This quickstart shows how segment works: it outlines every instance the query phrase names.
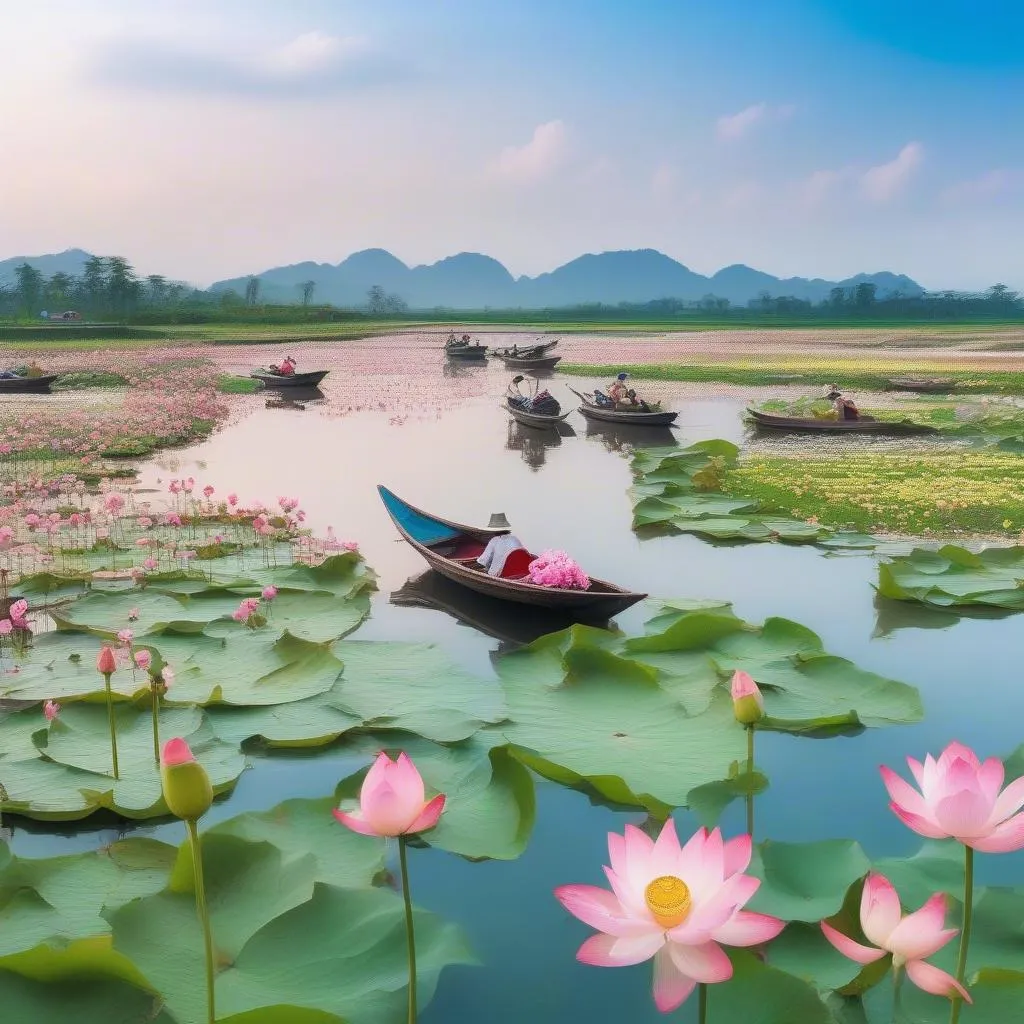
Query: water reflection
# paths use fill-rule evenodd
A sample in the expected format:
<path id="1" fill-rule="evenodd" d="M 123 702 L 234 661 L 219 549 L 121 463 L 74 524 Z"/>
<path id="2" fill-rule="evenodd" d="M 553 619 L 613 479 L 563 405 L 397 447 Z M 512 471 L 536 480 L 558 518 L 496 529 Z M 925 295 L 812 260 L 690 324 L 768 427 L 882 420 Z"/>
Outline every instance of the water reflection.
<path id="1" fill-rule="evenodd" d="M 606 423 L 587 419 L 586 434 L 587 438 L 597 440 L 608 452 L 628 454 L 639 448 L 670 446 L 678 445 L 677 433 L 669 426 L 657 427 L 628 424 Z"/>
<path id="2" fill-rule="evenodd" d="M 442 375 L 447 378 L 454 378 L 471 376 L 478 372 L 482 369 L 486 371 L 488 367 L 486 359 L 464 360 L 446 358 L 442 365 Z"/>
<path id="3" fill-rule="evenodd" d="M 565 615 L 556 611 L 515 604 L 477 593 L 450 580 L 433 570 L 429 570 L 409 580 L 400 588 L 392 592 L 389 599 L 391 604 L 402 607 L 421 607 L 445 612 L 461 623 L 501 641 L 497 651 L 511 650 L 530 643 L 545 634 L 565 629 L 577 622 L 602 628 L 612 628 L 608 620 L 593 620 Z"/>
<path id="4" fill-rule="evenodd" d="M 549 427 L 531 427 L 509 418 L 506 445 L 507 450 L 521 452 L 524 462 L 535 471 L 545 464 L 547 449 L 561 446 L 564 437 L 576 437 L 575 429 L 563 422 Z"/>
<path id="5" fill-rule="evenodd" d="M 310 404 L 314 405 L 323 403 L 326 397 L 320 387 L 299 387 L 281 391 L 266 398 L 265 405 L 266 409 L 284 409 L 303 410 Z"/>
<path id="6" fill-rule="evenodd" d="M 1014 610 L 982 607 L 965 607 L 952 611 L 927 606 L 911 601 L 902 601 L 886 598 L 876 593 L 874 603 L 876 614 L 876 623 L 872 638 L 888 637 L 902 629 L 917 629 L 940 630 L 948 629 L 965 619 L 986 620 L 999 620 L 1015 614 Z"/>

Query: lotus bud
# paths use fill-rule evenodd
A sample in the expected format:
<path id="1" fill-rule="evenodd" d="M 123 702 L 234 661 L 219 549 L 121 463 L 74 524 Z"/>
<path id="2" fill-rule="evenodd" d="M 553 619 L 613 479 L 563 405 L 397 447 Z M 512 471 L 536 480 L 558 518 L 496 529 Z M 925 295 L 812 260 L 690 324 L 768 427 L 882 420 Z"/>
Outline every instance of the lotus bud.
<path id="1" fill-rule="evenodd" d="M 108 676 L 116 671 L 116 659 L 113 651 L 109 646 L 104 645 L 99 654 L 97 660 L 97 670 L 103 675 Z"/>
<path id="2" fill-rule="evenodd" d="M 737 670 L 733 676 L 731 684 L 731 695 L 734 706 L 734 714 L 737 721 L 744 726 L 752 726 L 765 717 L 763 697 L 756 683 L 750 675 L 745 672 Z"/>
<path id="3" fill-rule="evenodd" d="M 161 754 L 161 775 L 163 796 L 172 814 L 182 820 L 196 822 L 210 807 L 213 800 L 212 785 L 205 769 L 195 759 L 186 741 L 181 738 L 174 738 L 164 744 Z"/>

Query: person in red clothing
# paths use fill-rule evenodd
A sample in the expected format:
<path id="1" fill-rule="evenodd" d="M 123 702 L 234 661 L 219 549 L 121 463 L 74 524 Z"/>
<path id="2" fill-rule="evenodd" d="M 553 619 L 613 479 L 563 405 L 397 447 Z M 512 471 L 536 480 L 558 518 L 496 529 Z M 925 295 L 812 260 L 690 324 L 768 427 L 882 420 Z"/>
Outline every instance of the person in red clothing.
<path id="1" fill-rule="evenodd" d="M 281 375 L 294 375 L 296 364 L 292 357 L 289 356 L 284 359 L 280 365 L 272 368 L 273 371 Z"/>

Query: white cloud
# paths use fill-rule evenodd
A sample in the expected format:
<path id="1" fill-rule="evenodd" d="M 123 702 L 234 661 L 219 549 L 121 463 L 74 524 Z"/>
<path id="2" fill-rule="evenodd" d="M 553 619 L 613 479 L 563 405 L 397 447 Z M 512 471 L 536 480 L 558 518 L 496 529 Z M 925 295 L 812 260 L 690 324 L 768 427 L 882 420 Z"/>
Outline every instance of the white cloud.
<path id="1" fill-rule="evenodd" d="M 848 182 L 857 175 L 851 167 L 841 169 L 823 169 L 815 171 L 797 186 L 797 194 L 802 205 L 813 209 L 821 206 L 832 196 L 839 185 L 844 182 Z"/>
<path id="2" fill-rule="evenodd" d="M 924 154 L 924 148 L 919 142 L 913 141 L 906 144 L 892 161 L 868 169 L 861 177 L 861 190 L 869 200 L 880 203 L 888 201 L 896 196 L 909 181 L 922 161 Z"/>
<path id="3" fill-rule="evenodd" d="M 988 199 L 1020 187 L 1024 182 L 1024 172 L 1006 169 L 993 169 L 974 179 L 956 183 L 944 189 L 940 196 L 944 202 L 955 205 Z"/>
<path id="4" fill-rule="evenodd" d="M 742 212 L 750 210 L 765 196 L 765 187 L 756 181 L 746 181 L 732 187 L 725 192 L 722 198 L 722 205 L 724 209 L 733 212 Z"/>
<path id="5" fill-rule="evenodd" d="M 508 146 L 499 155 L 492 168 L 496 175 L 513 182 L 533 182 L 548 176 L 564 162 L 568 148 L 565 126 L 561 120 L 554 120 L 537 126 L 529 142 L 521 146 Z"/>
<path id="6" fill-rule="evenodd" d="M 171 93 L 189 93 L 286 97 L 318 96 L 406 78 L 410 75 L 409 67 L 374 49 L 364 36 L 336 36 L 314 29 L 274 48 L 262 50 L 244 46 L 229 35 L 198 40 L 194 38 L 114 35 L 100 42 L 85 58 L 85 67 L 91 78 L 107 86 Z"/>
<path id="7" fill-rule="evenodd" d="M 743 137 L 758 124 L 770 121 L 786 120 L 796 112 L 796 105 L 790 104 L 771 106 L 763 101 L 746 108 L 735 114 L 721 116 L 716 121 L 716 135 L 720 141 L 734 141 Z"/>

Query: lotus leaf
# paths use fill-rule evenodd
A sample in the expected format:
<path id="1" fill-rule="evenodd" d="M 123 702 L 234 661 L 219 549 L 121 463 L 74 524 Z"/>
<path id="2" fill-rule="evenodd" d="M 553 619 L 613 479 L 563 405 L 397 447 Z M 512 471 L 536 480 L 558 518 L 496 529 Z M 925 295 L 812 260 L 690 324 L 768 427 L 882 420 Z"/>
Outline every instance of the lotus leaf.
<path id="1" fill-rule="evenodd" d="M 1024 610 L 1024 546 L 988 548 L 976 554 L 954 545 L 947 545 L 935 551 L 916 548 L 904 557 L 898 557 L 879 566 L 878 592 L 884 597 L 904 601 L 916 601 L 933 608 L 954 609 L 958 607 L 981 606 L 1009 610 Z"/>
<path id="2" fill-rule="evenodd" d="M 70 820 L 82 818 L 103 807 L 129 818 L 148 818 L 167 814 L 153 752 L 151 714 L 123 704 L 116 709 L 121 780 L 115 782 L 111 773 L 107 710 L 99 705 L 77 704 L 63 710 L 59 719 L 47 728 L 35 709 L 10 715 L 0 723 L 0 780 L 7 795 L 0 808 L 44 820 Z M 198 709 L 166 709 L 162 712 L 163 734 L 186 737 L 195 754 L 208 770 L 216 793 L 231 790 L 245 766 L 238 748 L 218 740 Z M 38 749 L 33 757 L 25 749 L 25 734 L 35 726 L 31 739 Z"/>
<path id="3" fill-rule="evenodd" d="M 503 695 L 495 681 L 476 678 L 460 669 L 435 645 L 424 643 L 349 641 L 336 646 L 335 651 L 344 663 L 344 674 L 339 688 L 341 706 L 361 716 L 369 728 L 406 730 L 439 742 L 450 742 L 467 739 L 484 724 L 501 721 L 507 715 Z"/>
<path id="4" fill-rule="evenodd" d="M 61 984 L 34 981 L 0 969 L 0 1002 L 3 1006 L 5 1021 L 39 1024 L 66 1024 L 69 1020 L 79 1024 L 171 1024 L 178 1024 L 160 1004 L 159 997 L 119 981 L 106 979 L 94 980 L 79 979 Z"/>

